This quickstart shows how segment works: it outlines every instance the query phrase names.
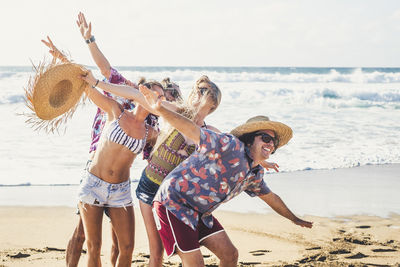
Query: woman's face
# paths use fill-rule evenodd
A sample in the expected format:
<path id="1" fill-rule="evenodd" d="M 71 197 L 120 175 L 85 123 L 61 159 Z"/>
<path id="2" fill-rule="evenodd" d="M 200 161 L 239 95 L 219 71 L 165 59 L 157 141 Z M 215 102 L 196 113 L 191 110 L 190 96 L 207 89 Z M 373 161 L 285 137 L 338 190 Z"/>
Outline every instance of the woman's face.
<path id="1" fill-rule="evenodd" d="M 168 102 L 169 101 L 176 101 L 179 97 L 179 86 L 178 86 L 174 84 L 171 87 L 164 90 L 164 94 Z"/>
<path id="2" fill-rule="evenodd" d="M 163 89 L 159 86 L 158 85 L 154 85 L 151 87 L 151 91 L 152 90 L 158 95 L 156 96 L 164 95 L 164 93 Z"/>
<path id="3" fill-rule="evenodd" d="M 210 84 L 206 82 L 201 82 L 197 87 L 197 96 L 194 100 L 193 105 L 195 107 L 199 107 L 201 111 L 206 112 L 206 114 L 209 114 L 214 107 L 215 106 L 215 102 L 212 96 L 214 94 L 213 90 L 214 90 Z M 201 103 L 201 99 L 202 100 L 204 95 L 207 95 L 208 93 L 208 95 L 205 99 L 204 103 Z"/>

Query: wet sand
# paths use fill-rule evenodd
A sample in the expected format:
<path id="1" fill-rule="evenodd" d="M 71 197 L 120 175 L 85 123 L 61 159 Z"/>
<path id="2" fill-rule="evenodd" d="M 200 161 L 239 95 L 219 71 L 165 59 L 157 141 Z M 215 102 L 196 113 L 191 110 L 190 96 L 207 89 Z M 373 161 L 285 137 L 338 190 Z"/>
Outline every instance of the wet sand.
<path id="1" fill-rule="evenodd" d="M 330 218 L 310 216 L 305 216 L 305 219 L 314 221 L 313 229 L 301 228 L 276 214 L 248 214 L 220 211 L 214 214 L 220 221 L 239 250 L 239 266 L 400 266 L 400 215 L 393 214 L 387 218 L 368 216 L 351 216 Z M 65 266 L 65 248 L 77 222 L 77 217 L 74 213 L 75 209 L 68 207 L 0 207 L 0 266 Z M 145 231 L 142 219 L 138 209 L 136 209 L 136 240 L 132 266 L 147 266 L 149 256 Z M 111 243 L 109 222 L 104 218 L 103 227 L 103 241 L 102 258 L 103 266 L 110 266 L 109 256 Z M 213 254 L 206 249 L 202 249 L 204 255 L 206 266 L 217 266 L 218 261 Z M 179 259 L 177 255 L 165 260 L 164 266 L 179 266 Z M 79 266 L 86 266 L 86 255 L 83 251 Z"/>

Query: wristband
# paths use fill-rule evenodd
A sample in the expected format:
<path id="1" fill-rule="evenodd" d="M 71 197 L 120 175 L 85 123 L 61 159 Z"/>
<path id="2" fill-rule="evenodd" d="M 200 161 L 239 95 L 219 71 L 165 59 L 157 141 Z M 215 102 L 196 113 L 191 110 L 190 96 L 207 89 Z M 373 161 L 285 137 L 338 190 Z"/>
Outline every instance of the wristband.
<path id="1" fill-rule="evenodd" d="M 95 84 L 95 85 L 90 86 L 93 88 L 96 88 L 99 83 L 99 79 L 98 78 Z"/>
<path id="2" fill-rule="evenodd" d="M 89 39 L 85 40 L 87 44 L 89 44 L 95 42 L 95 37 L 92 35 Z"/>

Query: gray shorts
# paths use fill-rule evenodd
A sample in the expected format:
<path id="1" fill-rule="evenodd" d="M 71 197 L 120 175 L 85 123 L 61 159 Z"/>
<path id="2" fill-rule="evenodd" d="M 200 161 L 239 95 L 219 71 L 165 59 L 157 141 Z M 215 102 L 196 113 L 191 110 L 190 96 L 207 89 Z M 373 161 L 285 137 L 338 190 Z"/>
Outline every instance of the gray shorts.
<path id="1" fill-rule="evenodd" d="M 116 207 L 114 208 L 122 207 L 133 206 L 133 200 L 131 194 L 131 187 L 130 180 L 117 184 L 112 184 L 104 181 L 87 171 L 87 174 L 80 185 L 78 191 L 78 199 L 83 203 L 97 206 L 102 207 Z"/>

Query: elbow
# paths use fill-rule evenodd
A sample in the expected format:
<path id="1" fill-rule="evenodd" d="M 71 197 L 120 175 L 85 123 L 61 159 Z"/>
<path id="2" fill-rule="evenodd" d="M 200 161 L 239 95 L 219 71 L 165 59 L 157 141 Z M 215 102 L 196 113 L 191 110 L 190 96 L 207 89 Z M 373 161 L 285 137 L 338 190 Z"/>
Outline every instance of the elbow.
<path id="1" fill-rule="evenodd" d="M 101 73 L 107 80 L 110 78 L 111 72 L 110 68 L 102 67 L 99 66 Z"/>

